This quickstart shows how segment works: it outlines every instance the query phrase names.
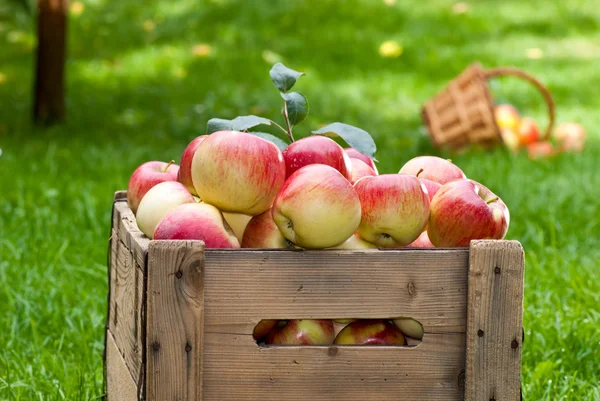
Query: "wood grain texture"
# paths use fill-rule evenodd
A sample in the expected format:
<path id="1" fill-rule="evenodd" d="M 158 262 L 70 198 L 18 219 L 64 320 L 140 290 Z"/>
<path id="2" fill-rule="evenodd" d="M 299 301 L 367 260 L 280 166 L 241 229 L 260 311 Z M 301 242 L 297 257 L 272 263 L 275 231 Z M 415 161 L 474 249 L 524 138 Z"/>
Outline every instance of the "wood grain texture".
<path id="1" fill-rule="evenodd" d="M 163 401 L 167 400 L 188 401 L 202 400 L 202 355 L 204 324 L 203 320 L 204 292 L 203 282 L 204 246 L 201 241 L 152 241 L 149 248 L 148 265 L 147 347 L 146 396 L 147 401 Z"/>
<path id="2" fill-rule="evenodd" d="M 136 261 L 139 266 L 144 266 L 146 262 L 149 240 L 139 229 L 136 222 L 135 217 L 133 213 L 124 200 L 114 202 L 115 211 L 113 215 L 113 227 L 117 228 L 117 233 L 120 240 L 124 242 L 131 251 Z"/>
<path id="3" fill-rule="evenodd" d="M 283 399 L 293 401 L 395 401 L 399 400 L 422 401 L 463 401 L 461 376 L 464 366 L 465 334 L 428 334 L 420 345 L 414 348 L 400 347 L 311 346 L 259 347 L 252 340 L 251 336 L 211 333 L 205 333 L 204 364 L 204 387 L 203 400 L 216 401 L 279 401 Z"/>
<path id="4" fill-rule="evenodd" d="M 466 363 L 465 401 L 520 401 L 520 383 L 522 340 L 522 321 L 524 286 L 524 256 L 522 246 L 516 241 L 472 241 L 470 252 L 470 261 Z"/>
<path id="5" fill-rule="evenodd" d="M 107 331 L 106 344 L 107 386 L 107 401 L 137 401 L 138 390 L 135 381 L 131 375 L 128 368 L 117 347 L 113 335 Z"/>
<path id="6" fill-rule="evenodd" d="M 418 320 L 423 324 L 426 333 L 464 333 L 466 326 L 467 273 L 468 269 L 468 249 L 444 250 L 430 250 L 304 251 L 299 252 L 264 250 L 208 250 L 205 255 L 205 312 L 206 330 L 236 334 L 250 334 L 252 327 L 262 319 L 319 318 L 386 318 L 409 316 Z"/>
<path id="7" fill-rule="evenodd" d="M 109 328 L 113 335 L 117 347 L 132 375 L 137 382 L 142 370 L 142 353 L 143 349 L 142 328 L 142 298 L 144 290 L 143 274 L 141 269 L 137 267 L 131 252 L 121 240 L 116 237 L 112 241 L 112 246 L 110 291 L 111 297 L 109 303 Z"/>

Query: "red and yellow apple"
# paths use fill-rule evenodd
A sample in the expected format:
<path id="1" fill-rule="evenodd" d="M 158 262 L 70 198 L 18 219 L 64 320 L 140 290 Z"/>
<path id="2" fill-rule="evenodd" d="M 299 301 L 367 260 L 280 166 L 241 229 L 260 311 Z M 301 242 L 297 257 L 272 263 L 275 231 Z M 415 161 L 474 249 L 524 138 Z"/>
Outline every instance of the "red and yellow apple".
<path id="1" fill-rule="evenodd" d="M 324 164 L 332 167 L 339 171 L 346 179 L 350 180 L 352 167 L 350 159 L 341 146 L 331 139 L 323 136 L 316 135 L 306 137 L 296 141 L 289 145 L 283 152 L 286 168 L 286 176 L 290 177 L 294 172 L 303 167 L 312 164 Z"/>
<path id="2" fill-rule="evenodd" d="M 183 204 L 191 203 L 196 204 L 196 201 L 191 193 L 186 189 L 184 185 L 176 181 L 166 181 L 151 187 L 140 201 L 136 215 L 136 221 L 139 228 L 148 238 L 152 239 L 157 224 L 169 211 Z"/>
<path id="3" fill-rule="evenodd" d="M 192 175 L 192 163 L 194 155 L 201 142 L 207 138 L 208 138 L 208 135 L 201 135 L 191 141 L 185 149 L 182 155 L 179 167 L 178 177 L 178 181 L 182 183 L 193 195 L 197 195 L 196 191 L 193 184 Z"/>
<path id="4" fill-rule="evenodd" d="M 253 332 L 253 338 L 257 341 L 259 341 L 268 335 L 269 332 L 278 325 L 278 320 L 268 319 L 263 319 L 254 327 Z"/>
<path id="5" fill-rule="evenodd" d="M 229 225 L 233 231 L 236 237 L 241 244 L 243 235 L 246 228 L 249 222 L 253 216 L 248 215 L 240 213 L 223 212 L 223 216 L 225 220 Z"/>
<path id="6" fill-rule="evenodd" d="M 332 345 L 334 338 L 334 329 L 332 320 L 293 319 L 288 321 L 283 327 L 278 326 L 272 329 L 267 335 L 266 340 L 266 344 L 273 345 Z"/>
<path id="7" fill-rule="evenodd" d="M 555 148 L 553 144 L 548 141 L 541 141 L 537 142 L 534 142 L 527 145 L 528 157 L 533 160 L 538 159 L 551 157 L 557 154 L 557 150 Z"/>
<path id="8" fill-rule="evenodd" d="M 560 149 L 563 151 L 573 151 L 578 152 L 582 151 L 585 145 L 586 137 L 586 133 L 584 127 L 580 124 L 572 122 L 566 122 L 568 123 L 563 123 L 557 126 L 553 133 L 553 137 L 559 145 Z"/>
<path id="9" fill-rule="evenodd" d="M 192 162 L 192 178 L 194 187 L 202 201 L 213 205 L 222 211 L 252 215 L 257 215 L 269 209 L 285 180 L 285 165 L 282 154 L 276 145 L 257 136 L 243 132 L 231 131 L 217 131 L 201 142 L 194 155 Z"/>
<path id="10" fill-rule="evenodd" d="M 406 246 L 406 248 L 433 248 L 435 247 L 431 242 L 429 238 L 426 230 L 419 235 L 419 236 L 416 240 Z"/>
<path id="11" fill-rule="evenodd" d="M 519 136 L 519 141 L 521 145 L 527 145 L 539 141 L 541 137 L 539 129 L 537 123 L 532 118 L 526 117 L 521 120 L 517 132 Z"/>
<path id="12" fill-rule="evenodd" d="M 241 244 L 243 248 L 271 248 L 275 249 L 294 248 L 294 245 L 285 238 L 275 223 L 271 210 L 269 210 L 259 215 L 252 217 L 245 229 Z"/>
<path id="13" fill-rule="evenodd" d="M 373 159 L 353 148 L 344 148 L 344 150 L 348 156 L 352 159 L 357 159 L 362 161 L 366 164 L 373 169 L 373 170 L 378 176 L 378 171 Z"/>
<path id="14" fill-rule="evenodd" d="M 327 248 L 337 246 L 351 237 L 358 227 L 361 219 L 361 204 L 357 194 L 352 185 L 339 171 L 330 166 L 322 164 L 312 164 L 299 169 L 288 178 L 276 197 L 272 210 L 275 223 L 285 238 L 297 245 L 304 248 Z"/>
<path id="15" fill-rule="evenodd" d="M 462 170 L 450 161 L 436 156 L 419 156 L 410 160 L 400 169 L 399 173 L 411 175 L 415 176 L 419 173 L 419 178 L 426 179 L 442 184 L 458 179 L 466 178 L 466 177 Z"/>
<path id="16" fill-rule="evenodd" d="M 501 128 L 500 132 L 501 134 L 502 140 L 504 144 L 509 150 L 513 152 L 517 152 L 520 146 L 520 138 L 518 134 L 515 130 L 508 128 Z"/>
<path id="17" fill-rule="evenodd" d="M 368 242 L 384 248 L 405 246 L 416 240 L 423 231 L 428 221 L 429 215 L 429 200 L 426 187 L 418 177 L 405 174 L 385 174 L 373 177 L 365 177 L 358 181 L 354 187 L 360 200 L 362 215 L 358 230 L 359 236 Z"/>
<path id="18" fill-rule="evenodd" d="M 341 244 L 334 247 L 327 249 L 347 249 L 351 250 L 362 249 L 377 249 L 378 247 L 374 244 L 368 242 L 363 239 L 356 233 L 351 236 L 351 237 Z"/>
<path id="19" fill-rule="evenodd" d="M 446 183 L 435 195 L 431 203 L 431 212 L 427 232 L 432 243 L 437 247 L 464 247 L 469 246 L 471 240 L 482 239 L 504 239 L 508 229 L 510 218 L 508 209 L 502 200 L 483 185 L 473 180 L 465 179 Z"/>
<path id="20" fill-rule="evenodd" d="M 352 166 L 350 182 L 353 184 L 361 178 L 368 176 L 375 176 L 378 174 L 374 170 L 362 161 L 355 158 L 350 158 Z"/>
<path id="21" fill-rule="evenodd" d="M 344 327 L 334 340 L 334 344 L 339 345 L 405 345 L 406 343 L 404 336 L 400 330 L 392 323 L 386 320 L 375 320 L 367 319 L 353 322 Z"/>
<path id="22" fill-rule="evenodd" d="M 156 226 L 153 237 L 156 240 L 200 240 L 204 242 L 206 248 L 239 248 L 240 245 L 235 235 L 224 219 L 220 211 L 212 205 L 205 203 L 189 203 L 178 206 L 166 213 Z"/>
<path id="23" fill-rule="evenodd" d="M 500 129 L 505 128 L 512 130 L 516 130 L 518 128 L 520 121 L 520 117 L 519 113 L 515 107 L 509 104 L 500 104 L 494 108 L 494 112 L 495 118 L 497 124 Z"/>
<path id="24" fill-rule="evenodd" d="M 135 169 L 129 180 L 127 190 L 127 199 L 128 205 L 134 214 L 136 214 L 140 202 L 149 189 L 159 183 L 167 181 L 177 181 L 179 166 L 175 164 L 158 161 L 149 161 L 141 165 Z"/>
<path id="25" fill-rule="evenodd" d="M 400 330 L 404 335 L 415 339 L 422 340 L 424 332 L 423 327 L 421 323 L 411 318 L 407 317 L 402 317 L 393 320 L 394 323 Z"/>

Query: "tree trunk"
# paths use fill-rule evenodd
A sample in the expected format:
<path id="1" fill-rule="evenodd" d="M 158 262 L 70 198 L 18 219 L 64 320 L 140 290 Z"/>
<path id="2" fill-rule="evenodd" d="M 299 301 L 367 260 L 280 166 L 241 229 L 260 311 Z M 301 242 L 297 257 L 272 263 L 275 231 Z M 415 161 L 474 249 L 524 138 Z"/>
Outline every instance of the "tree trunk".
<path id="1" fill-rule="evenodd" d="M 36 66 L 34 109 L 34 122 L 41 125 L 50 125 L 65 119 L 64 80 L 64 72 L 66 49 L 67 6 L 68 0 L 38 0 L 38 40 Z"/>

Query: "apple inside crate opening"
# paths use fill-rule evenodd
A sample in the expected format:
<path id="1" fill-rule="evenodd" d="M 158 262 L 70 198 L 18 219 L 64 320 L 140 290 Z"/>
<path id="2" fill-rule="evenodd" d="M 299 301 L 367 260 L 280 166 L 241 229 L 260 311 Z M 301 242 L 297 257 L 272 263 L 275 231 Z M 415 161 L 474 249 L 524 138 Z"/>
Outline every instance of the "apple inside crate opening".
<path id="1" fill-rule="evenodd" d="M 116 193 L 111 241 L 109 306 L 106 335 L 106 371 L 108 400 L 130 401 L 187 400 L 223 401 L 280 400 L 283 392 L 292 400 L 396 401 L 400 399 L 429 401 L 444 400 L 519 400 L 522 333 L 523 250 L 517 241 L 473 241 L 469 247 L 448 249 L 275 250 L 205 249 L 201 241 L 150 240 L 139 231 L 124 193 Z M 329 319 L 352 326 L 351 320 L 412 318 L 423 325 L 424 337 L 418 346 L 348 346 L 344 345 L 260 346 L 252 335 L 258 323 L 265 319 L 280 320 L 299 318 L 306 319 Z"/>

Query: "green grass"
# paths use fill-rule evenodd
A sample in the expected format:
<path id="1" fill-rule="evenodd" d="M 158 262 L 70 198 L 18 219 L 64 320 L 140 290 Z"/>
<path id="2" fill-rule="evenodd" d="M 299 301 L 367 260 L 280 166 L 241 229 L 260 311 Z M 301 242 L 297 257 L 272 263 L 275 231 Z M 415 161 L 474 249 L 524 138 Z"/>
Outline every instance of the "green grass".
<path id="1" fill-rule="evenodd" d="M 0 253 L 0 400 L 90 400 L 102 395 L 103 324 L 106 307 L 106 264 L 112 193 L 125 187 L 132 169 L 148 159 L 177 160 L 189 140 L 203 133 L 208 118 L 255 114 L 277 119 L 281 100 L 267 77 L 270 66 L 276 59 L 308 74 L 296 86 L 310 99 L 311 115 L 297 131 L 301 137 L 325 122 L 342 121 L 371 131 L 377 143 L 380 173 L 396 172 L 405 161 L 418 154 L 439 154 L 428 145 L 419 117 L 420 105 L 475 59 L 487 66 L 516 65 L 534 74 L 547 84 L 556 99 L 559 121 L 580 121 L 589 130 L 589 145 L 581 155 L 565 154 L 551 160 L 534 162 L 501 150 L 447 154 L 471 177 L 484 183 L 503 198 L 511 210 L 510 238 L 521 241 L 526 251 L 525 341 L 523 351 L 523 390 L 527 400 L 599 400 L 600 350 L 600 238 L 597 163 L 600 158 L 599 110 L 600 12 L 593 2 L 578 0 L 564 2 L 478 1 L 464 14 L 454 14 L 451 1 L 412 2 L 401 0 L 391 7 L 378 0 L 267 1 L 215 0 L 205 2 L 154 0 L 148 2 L 88 0 L 81 15 L 71 15 L 68 68 L 68 123 L 43 131 L 30 125 L 34 27 L 24 14 L 0 8 Z M 545 110 L 539 95 L 525 83 L 509 78 L 491 82 L 497 100 L 510 101 L 545 125 Z M 405 52 L 394 60 L 378 56 L 379 43 L 391 39 L 401 42 Z M 207 57 L 193 57 L 192 45 L 210 43 L 213 52 Z M 543 59 L 527 59 L 526 50 L 535 47 L 543 50 Z"/>

